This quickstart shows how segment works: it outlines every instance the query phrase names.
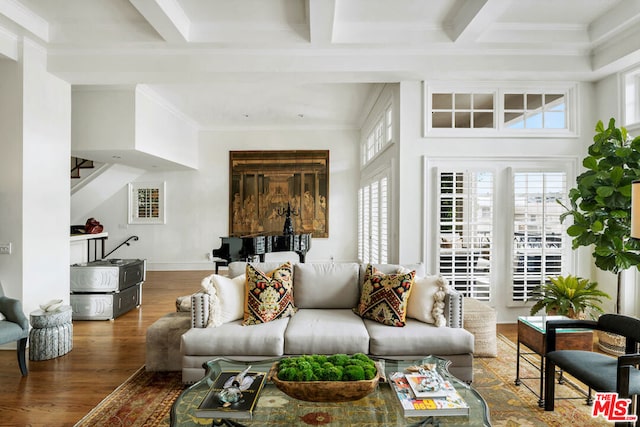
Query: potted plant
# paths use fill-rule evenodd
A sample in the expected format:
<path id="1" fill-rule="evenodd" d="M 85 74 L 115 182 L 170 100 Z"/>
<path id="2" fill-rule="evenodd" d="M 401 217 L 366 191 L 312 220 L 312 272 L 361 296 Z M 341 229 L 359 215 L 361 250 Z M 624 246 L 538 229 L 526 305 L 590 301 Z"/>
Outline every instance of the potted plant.
<path id="1" fill-rule="evenodd" d="M 611 298 L 608 294 L 598 289 L 598 284 L 589 280 L 572 275 L 562 276 L 550 277 L 549 282 L 541 285 L 534 289 L 532 296 L 536 302 L 531 309 L 531 316 L 542 310 L 551 315 L 562 315 L 572 318 L 584 318 L 588 317 L 595 318 L 596 314 L 600 314 L 604 312 L 600 305 L 602 302 L 602 298 Z"/>
<path id="2" fill-rule="evenodd" d="M 630 238 L 631 206 L 631 190 L 632 182 L 640 177 L 640 136 L 632 140 L 624 127 L 617 128 L 612 117 L 606 129 L 601 121 L 597 122 L 593 145 L 588 146 L 588 156 L 584 158 L 582 164 L 587 170 L 577 177 L 577 186 L 569 191 L 570 207 L 565 206 L 567 211 L 561 216 L 561 221 L 571 216 L 573 223 L 566 231 L 572 238 L 573 249 L 583 246 L 592 247 L 595 264 L 599 269 L 617 274 L 616 313 L 620 312 L 620 303 L 622 279 L 621 271 L 634 267 L 640 268 L 640 241 Z M 600 333 L 602 350 L 608 350 L 602 344 L 604 335 Z M 611 343 L 610 347 L 617 347 L 616 343 Z M 615 354 L 619 349 L 611 348 Z"/>

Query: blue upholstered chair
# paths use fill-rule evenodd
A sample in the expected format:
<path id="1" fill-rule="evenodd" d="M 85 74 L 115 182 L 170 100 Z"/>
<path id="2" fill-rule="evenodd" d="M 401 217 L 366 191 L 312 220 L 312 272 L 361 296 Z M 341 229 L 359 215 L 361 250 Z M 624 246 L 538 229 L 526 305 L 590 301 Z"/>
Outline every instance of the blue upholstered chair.
<path id="1" fill-rule="evenodd" d="M 17 354 L 18 362 L 22 375 L 26 376 L 28 372 L 25 355 L 27 342 L 29 334 L 29 322 L 22 310 L 22 305 L 20 301 L 5 296 L 0 283 L 0 312 L 5 319 L 0 320 L 0 344 L 4 344 L 17 341 Z"/>
<path id="2" fill-rule="evenodd" d="M 640 319 L 628 316 L 616 314 L 604 314 L 597 321 L 585 320 L 556 320 L 547 322 L 546 331 L 546 350 L 544 393 L 545 411 L 554 411 L 555 379 L 556 367 L 571 375 L 584 384 L 597 392 L 616 392 L 620 398 L 636 398 L 640 393 L 640 352 L 638 346 L 640 342 Z M 615 357 L 597 352 L 574 350 L 556 350 L 556 329 L 564 328 L 580 328 L 605 331 L 626 337 L 626 345 L 625 354 Z M 636 401 L 636 414 L 640 414 L 639 406 Z M 616 425 L 629 425 L 625 423 L 616 423 Z"/>

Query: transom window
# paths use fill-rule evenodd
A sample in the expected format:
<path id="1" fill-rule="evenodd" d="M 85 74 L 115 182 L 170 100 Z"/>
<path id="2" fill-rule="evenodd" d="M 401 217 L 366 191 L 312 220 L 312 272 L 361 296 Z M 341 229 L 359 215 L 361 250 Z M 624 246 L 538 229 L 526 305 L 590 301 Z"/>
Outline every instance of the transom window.
<path id="1" fill-rule="evenodd" d="M 504 123 L 505 127 L 513 129 L 562 129 L 566 128 L 566 108 L 565 95 L 560 93 L 504 93 Z"/>
<path id="2" fill-rule="evenodd" d="M 564 137 L 576 135 L 575 110 L 575 86 L 550 83 L 546 89 L 527 90 L 526 85 L 500 88 L 478 83 L 478 87 L 467 90 L 441 90 L 440 84 L 430 85 L 425 83 L 425 121 L 424 125 L 425 135 L 484 137 L 489 135 L 500 136 L 520 136 L 529 137 L 539 135 Z M 628 81 L 633 83 L 634 89 L 627 89 L 629 99 L 636 100 L 640 98 L 640 70 L 634 78 L 629 77 Z"/>
<path id="3" fill-rule="evenodd" d="M 384 111 L 373 124 L 365 139 L 361 148 L 362 160 L 361 158 L 362 165 L 366 165 L 368 163 L 389 144 L 393 141 L 393 109 L 391 104 L 389 104 Z"/>
<path id="4" fill-rule="evenodd" d="M 432 108 L 432 127 L 437 128 L 494 128 L 494 97 L 493 93 L 433 93 L 431 106 Z"/>

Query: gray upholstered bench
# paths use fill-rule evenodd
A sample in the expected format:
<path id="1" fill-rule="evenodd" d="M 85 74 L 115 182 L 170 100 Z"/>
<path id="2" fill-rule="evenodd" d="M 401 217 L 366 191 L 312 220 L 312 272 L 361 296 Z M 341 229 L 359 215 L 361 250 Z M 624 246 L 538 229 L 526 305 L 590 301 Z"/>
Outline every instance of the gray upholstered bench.
<path id="1" fill-rule="evenodd" d="M 152 324 L 147 330 L 146 335 L 146 354 L 145 369 L 148 371 L 182 371 L 182 356 L 180 350 L 181 335 L 190 329 L 191 321 L 191 317 L 190 312 L 172 312 L 165 315 Z"/>

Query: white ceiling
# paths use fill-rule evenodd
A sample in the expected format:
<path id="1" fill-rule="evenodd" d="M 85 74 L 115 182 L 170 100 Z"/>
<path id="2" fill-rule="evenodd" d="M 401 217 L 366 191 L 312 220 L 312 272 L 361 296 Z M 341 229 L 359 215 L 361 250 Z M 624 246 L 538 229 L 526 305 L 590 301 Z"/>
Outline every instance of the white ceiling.
<path id="1" fill-rule="evenodd" d="M 461 79 L 595 80 L 640 61 L 640 0 L 3 0 L 0 4 L 0 32 L 27 35 L 49 49 L 48 70 L 75 85 L 123 85 L 146 84 L 205 129 L 260 127 L 301 127 L 358 128 L 362 120 L 361 111 L 373 84 L 406 80 L 442 80 Z"/>

